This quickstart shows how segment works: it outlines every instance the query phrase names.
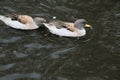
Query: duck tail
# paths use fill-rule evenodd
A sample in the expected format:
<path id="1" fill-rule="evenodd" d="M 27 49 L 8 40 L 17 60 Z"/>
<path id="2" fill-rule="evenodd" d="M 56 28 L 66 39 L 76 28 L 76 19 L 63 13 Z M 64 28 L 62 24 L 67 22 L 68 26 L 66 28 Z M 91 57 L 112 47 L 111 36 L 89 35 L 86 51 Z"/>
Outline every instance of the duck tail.
<path id="1" fill-rule="evenodd" d="M 0 15 L 0 20 L 3 20 L 4 16 L 2 15 Z"/>

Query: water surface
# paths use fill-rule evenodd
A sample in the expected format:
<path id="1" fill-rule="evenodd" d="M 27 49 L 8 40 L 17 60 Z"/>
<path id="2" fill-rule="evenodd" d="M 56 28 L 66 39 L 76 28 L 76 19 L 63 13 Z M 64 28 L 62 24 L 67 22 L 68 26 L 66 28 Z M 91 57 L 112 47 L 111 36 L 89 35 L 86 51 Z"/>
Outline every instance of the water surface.
<path id="1" fill-rule="evenodd" d="M 26 14 L 30 15 L 33 17 L 37 16 L 41 16 L 47 19 L 47 20 L 51 20 L 53 16 L 57 16 L 57 19 L 68 21 L 74 21 L 78 18 L 82 18 L 87 19 L 88 23 L 92 25 L 94 29 L 94 33 L 92 37 L 90 33 L 88 37 L 86 37 L 80 38 L 79 40 L 75 38 L 69 38 L 56 36 L 49 33 L 48 30 L 45 30 L 41 28 L 37 30 L 30 31 L 26 31 L 18 30 L 11 28 L 0 21 L 0 80 L 120 80 L 120 52 L 120 9 L 120 1 L 118 0 L 90 0 L 92 1 L 84 0 L 30 0 L 1 0 L 0 3 L 0 14 L 12 14 L 10 13 Z"/>

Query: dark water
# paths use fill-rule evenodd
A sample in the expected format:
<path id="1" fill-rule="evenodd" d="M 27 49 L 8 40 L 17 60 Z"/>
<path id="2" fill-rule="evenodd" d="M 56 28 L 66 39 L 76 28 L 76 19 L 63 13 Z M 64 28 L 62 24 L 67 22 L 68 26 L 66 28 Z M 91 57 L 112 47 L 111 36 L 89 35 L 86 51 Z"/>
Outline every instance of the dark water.
<path id="1" fill-rule="evenodd" d="M 70 38 L 60 37 L 53 35 L 51 35 L 48 31 L 44 31 L 44 29 L 40 29 L 31 31 L 26 31 L 16 30 L 9 27 L 0 21 L 0 80 L 120 80 L 120 1 L 118 0 L 1 0 L 0 3 L 0 14 L 9 14 L 13 13 L 26 14 L 33 16 L 41 16 L 47 18 L 48 20 L 55 16 L 59 19 L 69 21 L 73 21 L 77 18 L 83 18 L 87 20 L 89 24 L 93 26 L 94 30 L 94 34 L 90 40 L 86 41 L 83 39 L 78 40 Z"/>

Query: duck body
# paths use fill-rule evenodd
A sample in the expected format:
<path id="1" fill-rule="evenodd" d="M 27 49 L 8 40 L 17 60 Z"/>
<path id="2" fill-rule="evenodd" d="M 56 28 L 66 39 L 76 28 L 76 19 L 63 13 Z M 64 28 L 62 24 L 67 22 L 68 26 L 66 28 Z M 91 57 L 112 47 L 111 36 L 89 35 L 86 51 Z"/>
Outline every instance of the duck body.
<path id="1" fill-rule="evenodd" d="M 79 30 L 75 28 L 75 29 L 76 30 L 72 31 L 68 29 L 63 27 L 61 28 L 59 28 L 60 26 L 61 25 L 57 26 L 51 23 L 50 24 L 44 23 L 44 24 L 49 30 L 52 34 L 55 34 L 60 36 L 71 37 L 80 37 L 86 35 L 86 30 L 84 29 Z"/>
<path id="2" fill-rule="evenodd" d="M 29 30 L 38 29 L 39 27 L 31 16 L 25 15 L 21 15 L 13 14 L 15 15 L 3 16 L 5 15 L 0 15 L 0 20 L 2 21 L 7 25 L 13 28 L 18 29 L 25 30 Z"/>
<path id="3" fill-rule="evenodd" d="M 72 37 L 81 37 L 86 35 L 86 31 L 84 27 L 85 26 L 84 22 L 85 21 L 81 19 L 81 20 L 76 22 L 76 23 L 67 22 L 61 21 L 53 21 L 49 23 L 44 23 L 45 27 L 47 27 L 49 31 L 53 34 L 60 35 L 58 36 Z M 78 27 L 79 25 L 80 27 L 81 28 Z M 77 27 L 76 25 L 77 23 Z M 90 26 L 89 24 L 88 26 Z"/>

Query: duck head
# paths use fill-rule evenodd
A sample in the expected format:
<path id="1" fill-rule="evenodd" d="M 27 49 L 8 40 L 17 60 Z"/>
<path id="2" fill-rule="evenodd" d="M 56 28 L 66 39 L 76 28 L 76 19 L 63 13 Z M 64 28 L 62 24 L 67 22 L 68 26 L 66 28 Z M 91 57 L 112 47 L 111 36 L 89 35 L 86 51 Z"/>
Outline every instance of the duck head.
<path id="1" fill-rule="evenodd" d="M 74 24 L 76 28 L 80 29 L 84 29 L 84 27 L 89 27 L 90 29 L 91 25 L 88 25 L 86 20 L 84 19 L 79 19 L 75 21 Z"/>
<path id="2" fill-rule="evenodd" d="M 35 23 L 39 26 L 43 25 L 43 23 L 47 23 L 46 19 L 44 18 L 39 17 L 35 17 L 34 19 Z"/>

